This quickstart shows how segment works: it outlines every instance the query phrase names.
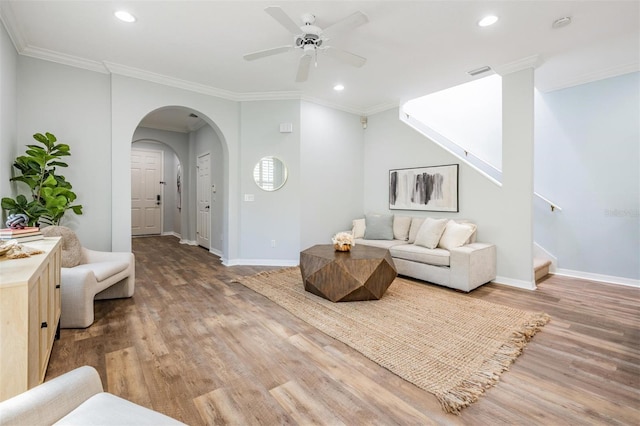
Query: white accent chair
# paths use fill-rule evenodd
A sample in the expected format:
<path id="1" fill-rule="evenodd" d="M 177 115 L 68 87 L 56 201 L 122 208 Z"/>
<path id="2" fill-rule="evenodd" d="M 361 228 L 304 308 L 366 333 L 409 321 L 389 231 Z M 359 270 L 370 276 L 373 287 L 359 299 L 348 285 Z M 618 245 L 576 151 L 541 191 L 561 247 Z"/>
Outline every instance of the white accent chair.
<path id="1" fill-rule="evenodd" d="M 102 381 L 94 367 L 84 366 L 64 374 L 0 403 L 0 426 L 27 425 L 82 425 L 86 426 L 97 425 L 105 426 L 112 425 L 183 425 L 185 424 L 163 414 L 141 406 L 103 391 Z"/>
<path id="2" fill-rule="evenodd" d="M 119 252 L 102 252 L 92 250 L 82 247 L 74 232 L 68 228 L 61 226 L 52 226 L 41 229 L 46 236 L 62 236 L 61 300 L 61 311 L 60 328 L 86 328 L 94 322 L 94 300 L 125 298 L 133 296 L 135 288 L 135 259 L 133 253 Z"/>

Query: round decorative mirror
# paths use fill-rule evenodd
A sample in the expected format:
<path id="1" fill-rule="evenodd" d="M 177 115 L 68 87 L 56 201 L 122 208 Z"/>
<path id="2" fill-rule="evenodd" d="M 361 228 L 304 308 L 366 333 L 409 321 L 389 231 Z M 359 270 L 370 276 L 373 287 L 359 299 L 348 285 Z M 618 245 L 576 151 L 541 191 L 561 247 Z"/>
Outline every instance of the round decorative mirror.
<path id="1" fill-rule="evenodd" d="M 280 189 L 285 183 L 287 179 L 287 169 L 283 161 L 276 157 L 270 156 L 265 156 L 254 167 L 253 175 L 255 183 L 262 189 L 266 191 L 274 191 Z"/>

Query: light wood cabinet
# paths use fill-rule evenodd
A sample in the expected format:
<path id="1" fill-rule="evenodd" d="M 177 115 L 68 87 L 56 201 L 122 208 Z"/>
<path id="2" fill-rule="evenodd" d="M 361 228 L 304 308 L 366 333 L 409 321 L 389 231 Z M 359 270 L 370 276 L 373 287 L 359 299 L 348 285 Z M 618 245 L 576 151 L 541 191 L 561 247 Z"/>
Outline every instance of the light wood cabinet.
<path id="1" fill-rule="evenodd" d="M 60 318 L 61 301 L 60 292 L 61 243 L 59 237 L 25 243 L 27 246 L 44 250 L 44 254 L 34 255 L 28 258 L 10 260 L 0 257 L 0 401 L 14 396 L 43 382 Z"/>

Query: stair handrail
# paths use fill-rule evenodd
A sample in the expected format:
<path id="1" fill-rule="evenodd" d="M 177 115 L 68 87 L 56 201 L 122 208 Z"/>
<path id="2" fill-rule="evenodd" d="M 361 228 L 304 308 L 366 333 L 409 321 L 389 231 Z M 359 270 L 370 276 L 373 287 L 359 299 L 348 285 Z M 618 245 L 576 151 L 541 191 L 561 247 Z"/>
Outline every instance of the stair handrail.
<path id="1" fill-rule="evenodd" d="M 496 167 L 469 150 L 456 143 L 412 116 L 405 112 L 401 112 L 400 119 L 408 125 L 449 151 L 474 168 L 498 186 L 502 186 L 502 172 Z M 474 160 L 470 162 L 470 158 Z"/>
<path id="2" fill-rule="evenodd" d="M 549 204 L 551 211 L 552 212 L 556 211 L 554 210 L 562 211 L 562 208 L 555 203 L 546 198 L 537 192 L 534 191 L 534 195 L 546 203 Z"/>
<path id="3" fill-rule="evenodd" d="M 454 154 L 481 173 L 496 185 L 502 186 L 502 171 L 490 163 L 476 155 L 471 151 L 459 145 L 409 114 L 402 111 L 400 113 L 400 119 L 408 125 Z M 552 212 L 556 211 L 562 211 L 562 209 L 558 204 L 553 202 L 540 194 L 534 191 L 534 195 L 549 205 Z M 476 161 L 468 161 L 469 154 Z M 477 163 L 482 165 L 481 167 Z"/>

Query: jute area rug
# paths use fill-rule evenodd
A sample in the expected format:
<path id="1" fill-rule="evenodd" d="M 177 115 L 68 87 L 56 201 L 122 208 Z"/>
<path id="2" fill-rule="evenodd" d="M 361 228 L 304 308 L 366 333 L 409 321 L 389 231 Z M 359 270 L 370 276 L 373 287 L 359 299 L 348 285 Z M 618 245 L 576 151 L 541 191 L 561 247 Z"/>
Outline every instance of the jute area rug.
<path id="1" fill-rule="evenodd" d="M 546 314 L 523 311 L 472 298 L 448 289 L 417 283 L 397 277 L 380 300 L 372 301 L 334 303 L 304 291 L 300 269 L 295 267 L 261 273 L 238 281 L 247 287 L 267 297 L 293 314 L 332 337 L 354 348 L 368 358 L 415 385 L 435 395 L 446 412 L 459 414 L 461 410 L 477 400 L 487 388 L 496 384 L 502 372 L 506 371 L 522 352 L 525 345 L 550 319 Z"/>

